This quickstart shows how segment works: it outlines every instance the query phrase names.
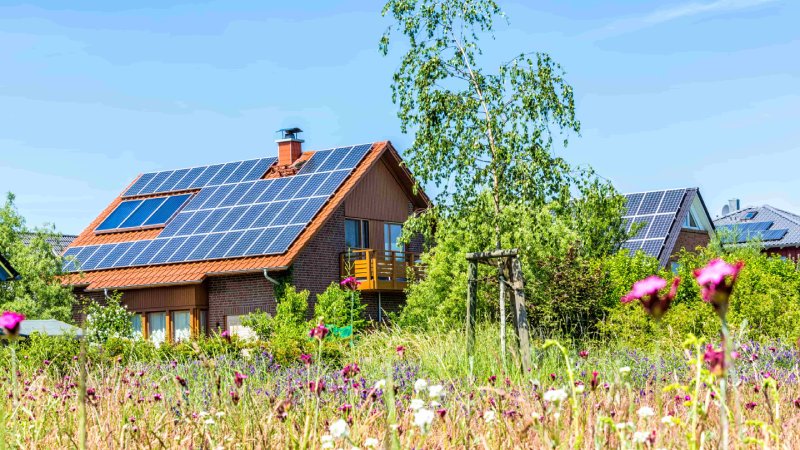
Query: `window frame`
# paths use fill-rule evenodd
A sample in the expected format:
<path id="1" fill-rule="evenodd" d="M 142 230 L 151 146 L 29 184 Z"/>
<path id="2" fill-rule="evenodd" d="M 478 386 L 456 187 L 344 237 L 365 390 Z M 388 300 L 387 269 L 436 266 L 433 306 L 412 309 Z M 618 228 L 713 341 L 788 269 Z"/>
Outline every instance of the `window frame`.
<path id="1" fill-rule="evenodd" d="M 369 220 L 365 219 L 346 217 L 345 220 L 345 242 L 346 248 L 355 249 L 366 249 L 370 248 Z M 347 238 L 348 230 L 347 222 L 353 222 L 357 223 L 357 232 L 358 234 L 357 239 L 360 245 L 354 247 L 350 245 Z"/>

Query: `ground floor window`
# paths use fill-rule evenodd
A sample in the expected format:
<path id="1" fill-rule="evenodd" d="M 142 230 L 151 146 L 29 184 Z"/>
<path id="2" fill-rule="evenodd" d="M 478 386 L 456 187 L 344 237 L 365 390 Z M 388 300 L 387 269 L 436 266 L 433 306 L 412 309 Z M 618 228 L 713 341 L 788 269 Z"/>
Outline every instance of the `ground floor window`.
<path id="1" fill-rule="evenodd" d="M 231 335 L 235 335 L 243 339 L 256 339 L 257 337 L 256 333 L 250 328 L 242 325 L 241 320 L 244 316 L 240 315 L 227 315 L 226 318 L 226 329 Z"/>
<path id="2" fill-rule="evenodd" d="M 191 316 L 190 311 L 173 311 L 171 324 L 172 330 L 172 342 L 178 342 L 190 339 L 191 335 Z"/>
<path id="3" fill-rule="evenodd" d="M 198 334 L 205 337 L 208 333 L 208 312 L 205 310 L 198 310 Z"/>
<path id="4" fill-rule="evenodd" d="M 166 342 L 167 337 L 166 316 L 166 312 L 152 312 L 147 315 L 148 329 L 148 339 L 156 345 Z"/>
<path id="5" fill-rule="evenodd" d="M 133 337 L 136 339 L 140 339 L 144 337 L 143 328 L 142 318 L 141 314 L 136 313 L 131 316 L 131 320 L 133 332 Z"/>

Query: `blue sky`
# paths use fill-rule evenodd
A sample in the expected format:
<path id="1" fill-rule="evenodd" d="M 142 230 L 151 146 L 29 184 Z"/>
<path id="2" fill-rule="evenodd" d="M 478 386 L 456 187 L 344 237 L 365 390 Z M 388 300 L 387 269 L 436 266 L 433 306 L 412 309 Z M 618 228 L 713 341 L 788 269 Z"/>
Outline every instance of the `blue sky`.
<path id="1" fill-rule="evenodd" d="M 390 92 L 391 73 L 397 68 L 400 52 L 380 57 L 376 43 L 390 22 L 380 16 L 380 1 L 271 2 L 227 0 L 52 1 L 0 2 L 0 191 L 12 191 L 30 226 L 53 222 L 61 232 L 79 233 L 138 173 L 276 154 L 274 130 L 291 124 L 305 129 L 306 148 L 315 149 L 387 139 L 403 150 L 412 138 L 401 134 Z M 484 42 L 489 59 L 505 60 L 523 51 L 546 51 L 562 64 L 575 91 L 582 131 L 561 154 L 575 164 L 589 164 L 624 192 L 698 185 L 713 216 L 730 197 L 740 197 L 744 205 L 765 203 L 800 212 L 800 4 L 793 0 L 546 0 L 523 2 L 500 1 L 511 21 L 497 24 L 496 40 Z"/>

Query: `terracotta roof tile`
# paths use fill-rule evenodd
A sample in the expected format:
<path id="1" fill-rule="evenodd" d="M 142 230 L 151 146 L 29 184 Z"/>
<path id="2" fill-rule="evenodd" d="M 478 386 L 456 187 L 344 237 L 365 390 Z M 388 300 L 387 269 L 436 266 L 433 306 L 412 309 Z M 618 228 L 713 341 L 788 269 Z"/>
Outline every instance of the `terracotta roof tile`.
<path id="1" fill-rule="evenodd" d="M 364 158 L 285 253 L 278 255 L 262 256 L 213 261 L 205 261 L 164 265 L 91 271 L 80 274 L 69 274 L 64 277 L 64 283 L 85 286 L 87 290 L 96 290 L 118 288 L 141 288 L 155 285 L 197 283 L 210 276 L 227 272 L 254 272 L 269 268 L 276 269 L 289 267 L 302 249 L 316 234 L 353 188 L 371 169 L 392 145 L 387 141 L 374 143 Z M 71 245 L 77 246 L 154 238 L 160 233 L 160 229 L 96 235 L 93 231 L 99 224 L 121 201 L 121 197 L 117 197 L 81 234 Z"/>

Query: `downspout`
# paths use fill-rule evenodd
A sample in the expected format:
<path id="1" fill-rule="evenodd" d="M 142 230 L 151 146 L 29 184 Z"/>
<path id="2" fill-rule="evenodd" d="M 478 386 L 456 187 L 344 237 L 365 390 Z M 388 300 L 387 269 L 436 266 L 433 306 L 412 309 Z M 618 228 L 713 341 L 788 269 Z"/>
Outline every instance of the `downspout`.
<path id="1" fill-rule="evenodd" d="M 268 275 L 268 268 L 264 268 L 263 270 L 263 274 L 266 279 L 274 285 L 279 285 L 280 283 L 276 280 Z"/>

